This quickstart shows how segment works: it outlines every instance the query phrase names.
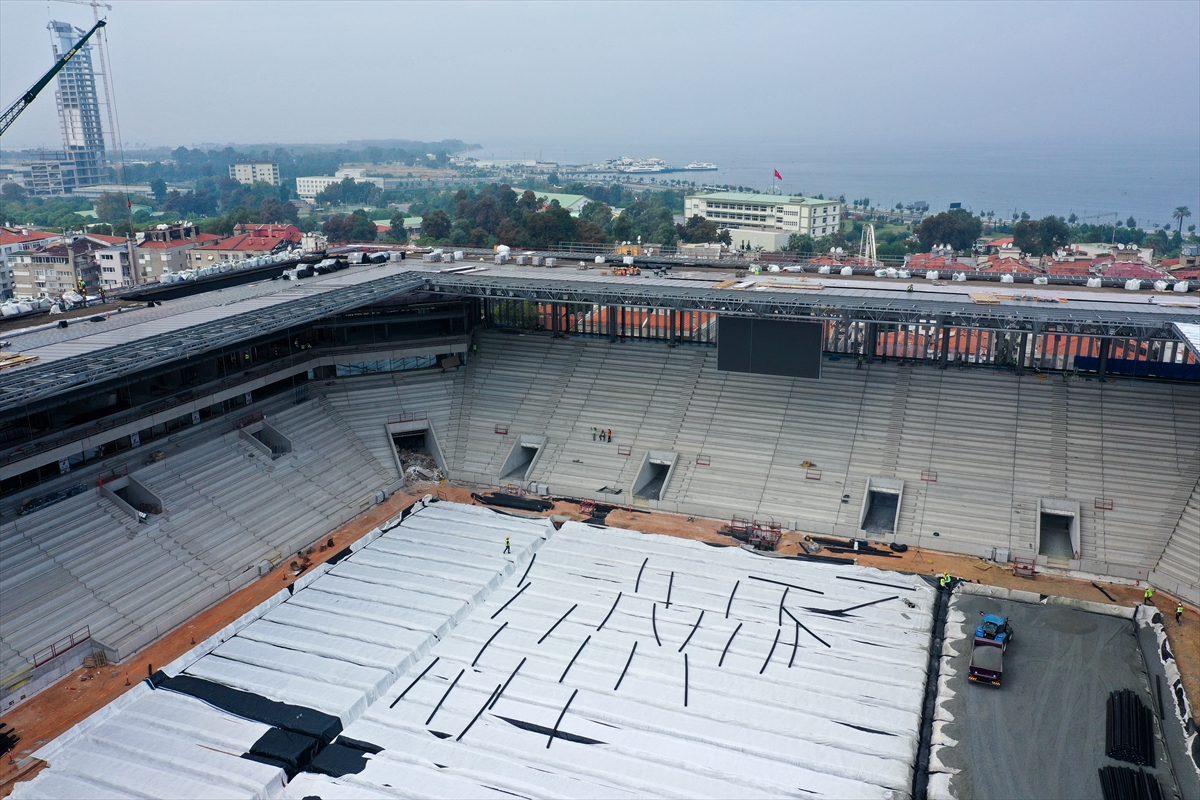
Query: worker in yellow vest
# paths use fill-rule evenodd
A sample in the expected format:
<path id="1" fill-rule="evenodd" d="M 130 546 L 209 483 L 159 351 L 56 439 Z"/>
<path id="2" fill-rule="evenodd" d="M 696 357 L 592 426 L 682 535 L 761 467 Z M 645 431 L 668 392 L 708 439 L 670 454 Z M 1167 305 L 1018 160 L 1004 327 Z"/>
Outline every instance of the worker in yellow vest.
<path id="1" fill-rule="evenodd" d="M 1153 587 L 1147 586 L 1144 593 L 1144 605 L 1153 605 L 1152 599 L 1154 595 Z"/>

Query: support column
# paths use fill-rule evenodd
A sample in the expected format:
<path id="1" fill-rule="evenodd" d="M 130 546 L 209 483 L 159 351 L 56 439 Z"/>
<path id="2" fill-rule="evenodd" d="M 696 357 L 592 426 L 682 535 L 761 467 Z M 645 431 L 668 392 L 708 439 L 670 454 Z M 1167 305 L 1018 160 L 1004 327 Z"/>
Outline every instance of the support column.
<path id="1" fill-rule="evenodd" d="M 1099 378 L 1104 378 L 1106 373 L 1108 358 L 1112 340 L 1106 337 L 1100 340 L 1100 351 L 1098 361 L 1097 373 Z"/>
<path id="2" fill-rule="evenodd" d="M 947 365 L 950 338 L 949 337 L 950 331 L 944 326 L 944 321 L 939 317 L 938 324 L 938 347 L 939 345 L 938 360 L 940 369 L 945 369 Z"/>
<path id="3" fill-rule="evenodd" d="M 878 332 L 877 323 L 871 322 L 866 324 L 866 340 L 864 343 L 864 348 L 865 354 L 868 359 L 874 359 L 876 354 L 877 346 Z"/>

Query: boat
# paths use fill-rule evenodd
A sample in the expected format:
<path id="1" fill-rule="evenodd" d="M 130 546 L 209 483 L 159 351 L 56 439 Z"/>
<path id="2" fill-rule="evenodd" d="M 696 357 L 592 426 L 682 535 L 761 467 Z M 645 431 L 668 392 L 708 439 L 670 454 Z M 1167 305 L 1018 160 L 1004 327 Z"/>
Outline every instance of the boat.
<path id="1" fill-rule="evenodd" d="M 685 170 L 694 171 L 713 171 L 718 169 L 716 164 L 709 162 L 694 162 L 687 164 L 684 168 Z"/>

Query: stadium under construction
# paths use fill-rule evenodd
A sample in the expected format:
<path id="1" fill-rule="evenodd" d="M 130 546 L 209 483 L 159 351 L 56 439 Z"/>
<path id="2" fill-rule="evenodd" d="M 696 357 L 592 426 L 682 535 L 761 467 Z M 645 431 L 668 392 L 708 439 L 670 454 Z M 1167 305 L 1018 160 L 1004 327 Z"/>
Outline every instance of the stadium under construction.
<path id="1" fill-rule="evenodd" d="M 597 263 L 587 269 L 399 262 L 365 264 L 301 280 L 262 280 L 3 335 L 8 366 L 0 372 L 0 713 L 19 706 L 77 666 L 75 638 L 120 664 L 214 603 L 278 569 L 408 485 L 434 480 L 542 499 L 736 521 L 865 548 L 913 548 L 974 556 L 993 566 L 1157 589 L 1200 606 L 1200 327 L 1196 294 L 778 273 L 746 276 L 678 268 L 631 276 Z M 663 796 L 1004 797 L 1077 785 L 1098 796 L 1106 773 L 1104 697 L 1131 688 L 1153 710 L 1158 757 L 1137 774 L 1175 798 L 1200 794 L 1192 711 L 1156 618 L 1116 604 L 1074 603 L 965 583 L 946 591 L 914 574 L 729 548 L 446 501 L 430 494 L 70 730 L 30 753 L 48 765 L 13 796 Z M 1001 609 L 1019 623 L 1005 692 L 1025 709 L 1057 696 L 1077 726 L 1070 737 L 1033 712 L 1012 714 L 966 685 L 964 660 L 977 612 Z M 1041 759 L 1019 774 L 993 766 L 1028 757 L 1034 747 Z"/>

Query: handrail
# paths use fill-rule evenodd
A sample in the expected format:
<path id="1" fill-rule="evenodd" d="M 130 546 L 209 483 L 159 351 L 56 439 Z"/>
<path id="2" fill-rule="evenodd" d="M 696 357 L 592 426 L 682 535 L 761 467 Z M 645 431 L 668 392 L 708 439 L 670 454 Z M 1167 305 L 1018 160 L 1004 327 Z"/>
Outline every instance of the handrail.
<path id="1" fill-rule="evenodd" d="M 91 638 L 90 625 L 86 625 L 69 635 L 58 640 L 36 652 L 33 658 L 34 668 L 39 667 Z"/>

